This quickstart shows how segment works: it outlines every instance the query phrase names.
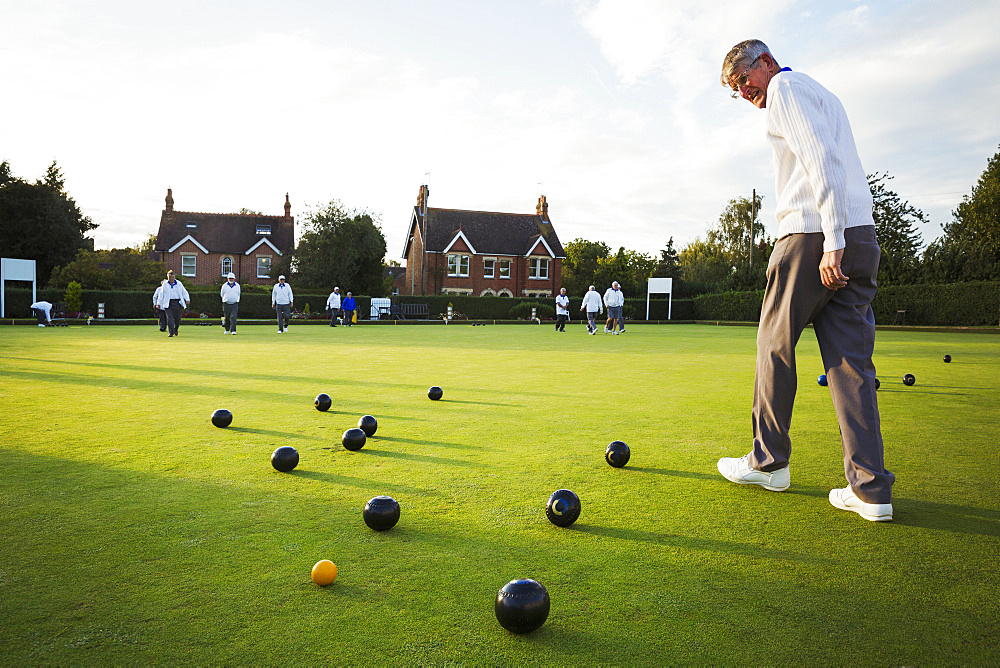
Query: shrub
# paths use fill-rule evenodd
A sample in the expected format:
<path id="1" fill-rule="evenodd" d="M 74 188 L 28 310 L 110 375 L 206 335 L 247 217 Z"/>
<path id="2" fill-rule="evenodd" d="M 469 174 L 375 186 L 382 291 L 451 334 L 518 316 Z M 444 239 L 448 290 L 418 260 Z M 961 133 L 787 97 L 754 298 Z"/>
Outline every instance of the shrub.
<path id="1" fill-rule="evenodd" d="M 67 290 L 64 296 L 64 300 L 67 305 L 67 310 L 73 312 L 79 312 L 83 310 L 82 301 L 82 287 L 80 283 L 76 281 L 70 281 L 67 286 Z"/>

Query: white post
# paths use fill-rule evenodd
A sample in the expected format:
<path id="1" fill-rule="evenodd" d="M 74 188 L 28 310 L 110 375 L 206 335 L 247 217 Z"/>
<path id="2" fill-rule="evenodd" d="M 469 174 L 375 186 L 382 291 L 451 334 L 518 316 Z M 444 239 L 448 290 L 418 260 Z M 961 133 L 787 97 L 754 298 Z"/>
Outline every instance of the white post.
<path id="1" fill-rule="evenodd" d="M 453 311 L 453 306 L 449 304 L 447 308 L 447 315 L 446 324 L 452 319 Z"/>
<path id="2" fill-rule="evenodd" d="M 100 319 L 104 319 L 104 303 L 98 303 L 98 316 L 96 316 Z"/>
<path id="3" fill-rule="evenodd" d="M 672 278 L 649 278 L 647 282 L 647 305 L 646 320 L 649 321 L 650 299 L 650 295 L 654 293 L 666 293 L 669 295 L 668 302 L 668 320 L 672 318 Z"/>
<path id="4" fill-rule="evenodd" d="M 30 281 L 32 285 L 32 303 L 37 302 L 36 285 L 36 261 L 6 258 L 1 258 L 0 263 L 0 317 L 6 317 L 5 310 L 5 281 Z"/>

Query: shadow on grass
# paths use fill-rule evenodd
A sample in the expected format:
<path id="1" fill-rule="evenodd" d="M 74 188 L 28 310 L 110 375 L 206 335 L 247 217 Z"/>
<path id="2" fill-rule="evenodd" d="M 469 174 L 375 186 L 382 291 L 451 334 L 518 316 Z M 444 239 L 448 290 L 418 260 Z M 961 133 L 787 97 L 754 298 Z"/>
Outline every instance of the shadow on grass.
<path id="1" fill-rule="evenodd" d="M 295 469 L 287 474 L 298 477 L 334 484 L 370 489 L 376 486 L 397 494 L 403 493 L 427 496 L 436 495 L 435 491 L 410 486 L 398 483 L 377 483 L 373 480 L 351 476 L 320 471 L 316 471 Z"/>
<path id="2" fill-rule="evenodd" d="M 819 556 L 798 553 L 783 549 L 775 549 L 757 545 L 666 533 L 623 528 L 581 524 L 577 522 L 567 528 L 585 533 L 613 539 L 670 546 L 685 549 L 709 551 L 718 553 L 817 564 L 837 564 L 835 560 Z"/>
<path id="3" fill-rule="evenodd" d="M 673 470 L 671 469 L 646 467 L 632 467 L 626 466 L 625 471 L 629 470 L 639 472 L 678 477 L 706 480 L 722 480 L 721 476 L 717 474 L 711 474 L 698 472 Z"/>
<path id="4" fill-rule="evenodd" d="M 369 438 L 372 442 L 377 443 L 381 441 L 407 443 L 419 445 L 425 445 L 459 449 L 476 450 L 484 450 L 482 446 L 428 440 L 394 437 L 376 435 Z"/>
<path id="5" fill-rule="evenodd" d="M 1000 511 L 992 509 L 978 508 L 960 505 L 900 498 L 895 498 L 893 502 L 893 525 L 915 527 L 943 531 L 996 537 L 1000 536 Z"/>
<path id="6" fill-rule="evenodd" d="M 485 464 L 459 459 L 399 452 L 397 451 L 386 451 L 367 448 L 357 451 L 361 454 L 367 454 L 378 457 L 398 459 L 449 466 L 459 466 L 473 468 L 491 468 Z"/>
<path id="7" fill-rule="evenodd" d="M 322 441 L 324 442 L 330 440 L 314 436 L 307 436 L 290 432 L 262 429 L 242 427 L 235 427 L 229 426 L 225 431 L 233 431 L 243 433 L 249 433 L 269 436 L 277 438 L 289 438 Z"/>
<path id="8" fill-rule="evenodd" d="M 490 406 L 503 406 L 508 407 L 517 406 L 517 404 L 498 402 L 476 401 L 468 400 L 446 399 L 443 398 L 438 400 L 438 403 L 479 405 Z"/>

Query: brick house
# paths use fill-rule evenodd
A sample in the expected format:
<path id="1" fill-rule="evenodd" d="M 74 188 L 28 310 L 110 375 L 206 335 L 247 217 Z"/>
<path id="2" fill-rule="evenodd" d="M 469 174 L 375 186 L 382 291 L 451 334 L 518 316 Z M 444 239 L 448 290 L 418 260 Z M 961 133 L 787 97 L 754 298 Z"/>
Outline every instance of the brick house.
<path id="1" fill-rule="evenodd" d="M 274 280 L 271 275 L 271 267 L 278 258 L 292 252 L 294 244 L 294 221 L 290 213 L 291 207 L 287 193 L 283 216 L 244 214 L 224 214 L 175 211 L 172 189 L 168 188 L 154 251 L 161 260 L 180 277 L 195 285 L 209 285 L 217 283 L 231 271 L 241 284 L 272 284 Z"/>
<path id="2" fill-rule="evenodd" d="M 535 215 L 433 208 L 428 207 L 429 188 L 421 185 L 417 203 L 412 211 L 403 256 L 406 260 L 406 272 L 400 293 L 410 295 L 447 294 L 548 297 L 554 297 L 558 292 L 561 280 L 561 266 L 565 253 L 549 218 L 545 195 L 538 199 Z"/>

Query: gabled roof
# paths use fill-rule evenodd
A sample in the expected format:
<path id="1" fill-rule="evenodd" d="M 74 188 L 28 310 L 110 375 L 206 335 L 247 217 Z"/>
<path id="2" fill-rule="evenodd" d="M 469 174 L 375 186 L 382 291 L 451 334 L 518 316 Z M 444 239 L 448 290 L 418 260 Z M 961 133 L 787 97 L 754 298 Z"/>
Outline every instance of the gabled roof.
<path id="1" fill-rule="evenodd" d="M 414 225 L 420 226 L 422 222 L 426 231 L 425 251 L 444 252 L 460 231 L 475 253 L 481 255 L 499 255 L 524 256 L 542 239 L 554 257 L 565 258 L 565 253 L 552 224 L 536 214 L 521 214 L 433 208 L 427 207 L 423 222 L 421 218 L 419 208 L 415 207 L 404 250 L 404 258 L 409 250 L 409 238 L 414 232 Z"/>
<path id="2" fill-rule="evenodd" d="M 242 214 L 221 214 L 164 210 L 161 215 L 156 245 L 156 251 L 169 251 L 188 235 L 209 253 L 221 253 L 242 254 L 264 239 L 279 252 L 284 253 L 292 250 L 294 243 L 294 230 L 292 219 L 281 216 Z M 265 236 L 257 234 L 257 225 L 270 225 L 271 233 Z M 195 227 L 189 227 L 189 223 L 194 223 Z"/>

